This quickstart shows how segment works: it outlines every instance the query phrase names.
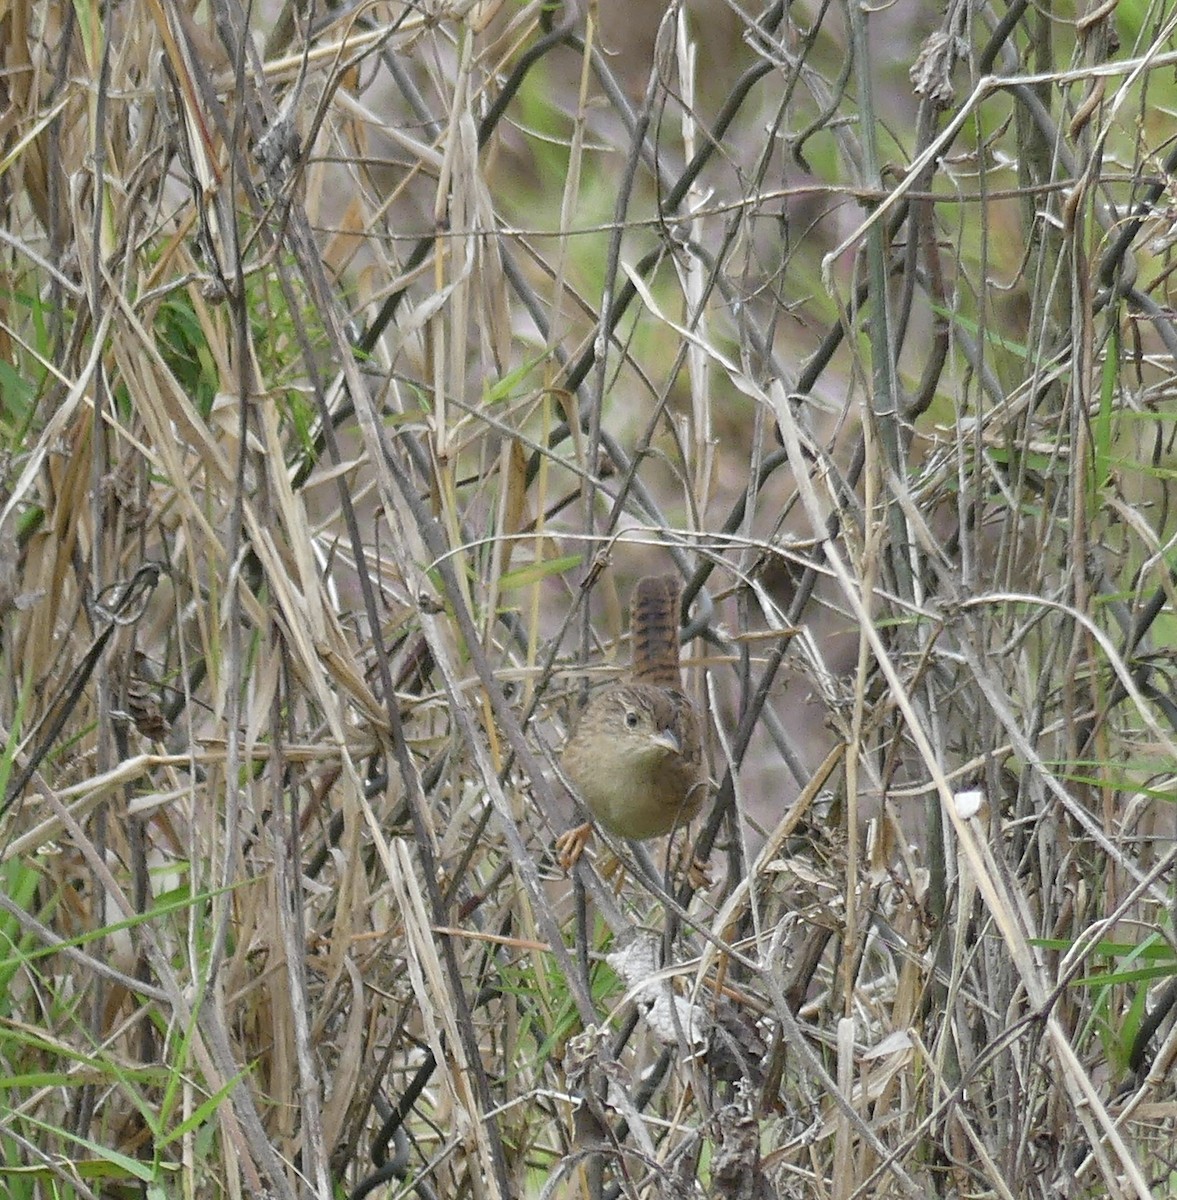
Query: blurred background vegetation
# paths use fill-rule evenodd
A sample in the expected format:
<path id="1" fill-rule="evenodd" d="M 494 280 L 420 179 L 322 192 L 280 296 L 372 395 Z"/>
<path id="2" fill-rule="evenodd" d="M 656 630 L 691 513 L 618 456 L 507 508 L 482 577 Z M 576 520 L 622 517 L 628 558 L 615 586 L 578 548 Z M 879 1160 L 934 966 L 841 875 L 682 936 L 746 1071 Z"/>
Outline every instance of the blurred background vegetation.
<path id="1" fill-rule="evenodd" d="M 1152 0 L 964 3 L 585 4 L 516 0 L 331 5 L 0 0 L 0 1192 L 25 1197 L 395 1196 L 1006 1197 L 1169 1194 L 1175 1163 L 1174 694 L 1174 200 L 1177 6 Z M 551 846 L 577 815 L 555 760 L 585 687 L 615 676 L 628 659 L 625 601 L 637 576 L 669 569 L 684 578 L 684 681 L 706 712 L 714 800 L 688 836 L 637 848 L 602 837 L 570 878 Z"/>

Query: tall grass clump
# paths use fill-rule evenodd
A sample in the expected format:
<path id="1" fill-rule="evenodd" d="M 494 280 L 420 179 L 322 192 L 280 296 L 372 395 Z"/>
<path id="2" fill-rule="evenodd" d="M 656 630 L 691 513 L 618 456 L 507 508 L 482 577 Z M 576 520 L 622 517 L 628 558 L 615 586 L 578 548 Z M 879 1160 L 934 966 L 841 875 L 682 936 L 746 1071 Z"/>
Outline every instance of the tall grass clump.
<path id="1" fill-rule="evenodd" d="M 238 1 L 12 4 L 0 25 L 0 1193 L 25 1197 L 770 1197 L 1167 1195 L 1177 1149 L 1167 1083 L 1174 1054 L 1175 467 L 1172 201 L 1175 13 L 1168 4 L 953 6 L 476 3 L 242 7 Z M 684 579 L 684 683 L 705 714 L 713 798 L 688 834 L 640 846 L 599 838 L 570 875 L 552 844 L 578 817 L 557 756 L 587 690 L 624 669 L 632 582 L 668 570 Z"/>

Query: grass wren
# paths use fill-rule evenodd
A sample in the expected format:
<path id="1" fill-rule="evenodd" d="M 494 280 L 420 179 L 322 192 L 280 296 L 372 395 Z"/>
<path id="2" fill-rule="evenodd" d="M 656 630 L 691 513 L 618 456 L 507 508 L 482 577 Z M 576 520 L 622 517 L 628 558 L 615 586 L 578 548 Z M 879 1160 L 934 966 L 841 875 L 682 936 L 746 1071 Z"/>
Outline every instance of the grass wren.
<path id="1" fill-rule="evenodd" d="M 699 813 L 708 793 L 708 776 L 703 764 L 702 725 L 698 711 L 682 690 L 679 663 L 679 616 L 681 585 L 676 575 L 648 576 L 638 581 L 631 600 L 632 665 L 627 678 L 599 690 L 587 703 L 563 752 L 560 765 L 596 819 L 613 834 L 639 840 L 667 834 Z M 563 835 L 556 844 L 566 867 L 576 862 L 592 829 L 587 823 Z"/>

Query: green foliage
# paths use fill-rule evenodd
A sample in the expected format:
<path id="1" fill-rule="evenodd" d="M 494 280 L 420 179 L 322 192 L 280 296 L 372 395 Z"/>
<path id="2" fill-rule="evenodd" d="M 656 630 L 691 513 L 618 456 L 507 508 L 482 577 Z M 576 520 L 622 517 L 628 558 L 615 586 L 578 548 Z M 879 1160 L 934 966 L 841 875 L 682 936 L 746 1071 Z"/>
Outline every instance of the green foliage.
<path id="1" fill-rule="evenodd" d="M 207 338 L 189 297 L 182 291 L 173 294 L 160 305 L 153 328 L 157 346 L 165 362 L 185 392 L 194 402 L 202 416 L 209 417 L 218 388 L 218 370 L 207 344 Z"/>
<path id="2" fill-rule="evenodd" d="M 9 313 L 19 322 L 21 340 L 13 345 L 13 362 L 0 358 L 0 438 L 8 454 L 18 453 L 25 444 L 37 411 L 37 403 L 49 378 L 48 362 L 52 360 L 52 347 L 46 312 L 39 292 L 34 289 L 18 288 L 4 296 Z"/>

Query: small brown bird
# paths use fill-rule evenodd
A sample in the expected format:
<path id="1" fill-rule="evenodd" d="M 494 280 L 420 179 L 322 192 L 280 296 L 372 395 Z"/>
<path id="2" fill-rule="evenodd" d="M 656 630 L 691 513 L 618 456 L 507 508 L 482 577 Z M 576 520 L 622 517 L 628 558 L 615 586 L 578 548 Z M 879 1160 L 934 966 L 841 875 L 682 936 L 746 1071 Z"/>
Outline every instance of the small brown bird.
<path id="1" fill-rule="evenodd" d="M 629 677 L 599 691 L 589 700 L 561 756 L 562 768 L 598 822 L 615 835 L 638 840 L 661 836 L 690 821 L 700 810 L 708 793 L 708 778 L 703 761 L 701 720 L 695 707 L 682 690 L 679 665 L 679 614 L 681 586 L 676 576 L 647 576 L 637 582 L 631 602 L 632 665 Z M 561 862 L 567 869 L 577 862 L 592 828 L 586 823 L 561 836 L 556 843 Z"/>

